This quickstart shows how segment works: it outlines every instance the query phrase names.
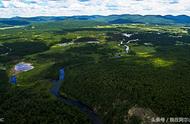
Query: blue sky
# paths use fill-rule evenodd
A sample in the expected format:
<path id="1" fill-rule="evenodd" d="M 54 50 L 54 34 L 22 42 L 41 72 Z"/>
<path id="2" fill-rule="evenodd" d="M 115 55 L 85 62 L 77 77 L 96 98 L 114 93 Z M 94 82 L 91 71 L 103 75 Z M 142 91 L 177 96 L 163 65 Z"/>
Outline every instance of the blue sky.
<path id="1" fill-rule="evenodd" d="M 190 15 L 190 0 L 0 0 L 0 18 L 19 16 L 25 17 L 40 16 L 62 16 L 83 15 L 100 15 L 121 14 L 129 14 L 156 15 L 160 14 L 161 15 L 166 15 L 170 14 L 175 15 L 182 15 L 180 14 Z"/>

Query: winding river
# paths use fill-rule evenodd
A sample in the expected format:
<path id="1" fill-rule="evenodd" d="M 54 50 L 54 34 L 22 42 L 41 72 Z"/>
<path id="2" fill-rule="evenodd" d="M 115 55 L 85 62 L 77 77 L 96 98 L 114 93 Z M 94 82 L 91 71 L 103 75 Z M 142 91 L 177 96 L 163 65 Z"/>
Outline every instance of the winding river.
<path id="1" fill-rule="evenodd" d="M 71 106 L 79 108 L 81 112 L 85 113 L 87 115 L 90 120 L 92 124 L 103 124 L 103 123 L 99 116 L 96 114 L 92 108 L 78 100 L 74 100 L 61 95 L 60 93 L 60 89 L 62 82 L 60 81 L 52 81 L 53 85 L 51 89 L 50 90 L 51 94 L 52 94 L 58 98 L 60 100 L 66 104 Z"/>

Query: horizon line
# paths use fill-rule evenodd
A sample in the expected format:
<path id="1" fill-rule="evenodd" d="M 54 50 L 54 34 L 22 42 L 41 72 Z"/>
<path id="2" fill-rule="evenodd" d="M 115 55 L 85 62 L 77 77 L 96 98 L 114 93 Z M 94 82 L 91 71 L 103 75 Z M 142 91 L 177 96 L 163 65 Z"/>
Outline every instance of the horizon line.
<path id="1" fill-rule="evenodd" d="M 0 17 L 0 19 L 5 19 L 16 18 L 20 17 L 18 18 L 26 18 L 41 17 L 69 17 L 82 16 L 80 17 L 85 16 L 105 16 L 103 17 L 109 16 L 113 16 L 128 15 L 132 15 L 147 16 L 176 16 L 174 17 L 181 16 L 186 16 L 190 17 L 190 15 L 184 14 L 176 14 L 178 15 L 170 14 L 162 14 L 164 15 L 160 14 L 111 14 L 107 15 L 99 14 L 95 14 L 89 15 L 91 14 L 87 15 L 83 14 L 81 15 L 70 15 L 66 16 L 62 15 L 58 16 L 50 15 L 45 15 L 39 16 L 41 15 L 37 16 L 39 15 L 35 16 L 19 16 L 5 17 Z"/>

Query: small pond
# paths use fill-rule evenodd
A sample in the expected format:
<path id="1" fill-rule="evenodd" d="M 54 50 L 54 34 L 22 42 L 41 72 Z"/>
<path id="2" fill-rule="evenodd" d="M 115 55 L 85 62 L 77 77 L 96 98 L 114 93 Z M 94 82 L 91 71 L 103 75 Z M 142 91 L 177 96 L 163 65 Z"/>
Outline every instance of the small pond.
<path id="1" fill-rule="evenodd" d="M 32 64 L 28 63 L 21 62 L 21 63 L 16 64 L 14 68 L 15 71 L 20 72 L 25 72 L 33 69 L 34 67 L 33 68 Z"/>

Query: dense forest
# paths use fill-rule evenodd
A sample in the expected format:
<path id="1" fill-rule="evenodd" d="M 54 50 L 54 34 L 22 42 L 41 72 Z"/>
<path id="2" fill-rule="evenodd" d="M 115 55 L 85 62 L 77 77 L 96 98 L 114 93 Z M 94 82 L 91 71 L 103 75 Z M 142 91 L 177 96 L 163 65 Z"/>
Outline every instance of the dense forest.
<path id="1" fill-rule="evenodd" d="M 129 117 L 129 110 L 134 107 L 146 109 L 150 109 L 155 116 L 162 117 L 190 117 L 190 93 L 189 89 L 190 85 L 190 35 L 188 27 L 180 26 L 156 25 L 134 24 L 106 24 L 101 22 L 85 20 L 81 21 L 67 21 L 39 23 L 32 24 L 24 27 L 10 29 L 0 30 L 0 118 L 3 117 L 6 123 L 25 124 L 39 123 L 50 124 L 54 123 L 75 124 L 90 124 L 89 118 L 77 108 L 65 104 L 59 100 L 49 92 L 52 85 L 52 80 L 58 80 L 59 76 L 59 69 L 65 67 L 65 79 L 62 83 L 62 86 L 60 91 L 63 96 L 74 99 L 79 100 L 88 105 L 98 114 L 105 124 L 139 123 L 146 120 L 141 117 Z M 31 71 L 14 73 L 14 66 L 21 62 L 31 63 L 34 67 Z M 10 76 L 15 74 L 17 77 L 17 85 L 11 85 L 9 81 Z M 126 44 L 130 48 L 127 54 L 125 50 Z"/>

